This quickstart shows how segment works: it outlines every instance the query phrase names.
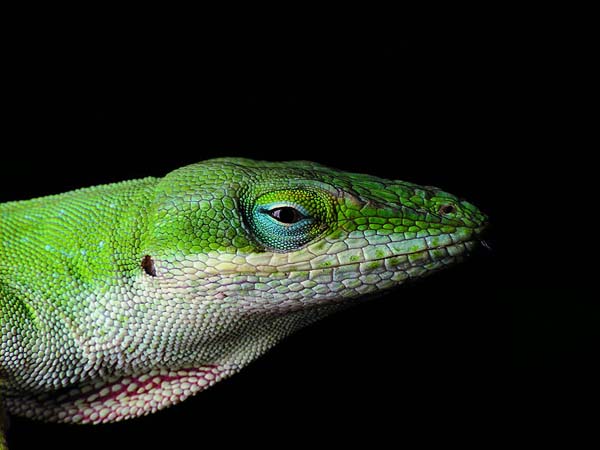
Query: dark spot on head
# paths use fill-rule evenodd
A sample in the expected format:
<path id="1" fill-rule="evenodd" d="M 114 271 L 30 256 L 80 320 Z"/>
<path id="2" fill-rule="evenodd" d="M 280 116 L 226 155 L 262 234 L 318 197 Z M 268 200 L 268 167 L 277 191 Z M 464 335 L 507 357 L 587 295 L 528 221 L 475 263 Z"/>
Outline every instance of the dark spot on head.
<path id="1" fill-rule="evenodd" d="M 443 215 L 451 214 L 452 213 L 456 211 L 456 209 L 454 205 L 450 204 L 444 204 L 446 205 L 442 205 L 439 209 L 439 213 Z"/>
<path id="2" fill-rule="evenodd" d="M 156 276 L 156 272 L 154 263 L 152 257 L 149 255 L 145 255 L 142 260 L 141 265 L 145 272 L 149 275 L 154 277 Z"/>

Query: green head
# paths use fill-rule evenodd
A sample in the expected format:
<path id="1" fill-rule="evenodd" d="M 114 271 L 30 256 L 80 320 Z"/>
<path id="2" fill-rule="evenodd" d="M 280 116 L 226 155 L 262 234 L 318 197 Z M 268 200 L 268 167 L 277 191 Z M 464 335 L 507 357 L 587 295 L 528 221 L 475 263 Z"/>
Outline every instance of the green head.
<path id="1" fill-rule="evenodd" d="M 475 246 L 486 223 L 486 216 L 471 204 L 439 189 L 335 170 L 313 163 L 301 161 L 280 163 L 226 158 L 206 161 L 171 172 L 158 186 L 149 234 L 143 237 L 142 251 L 153 259 L 154 282 L 187 287 L 203 297 L 212 297 L 234 304 L 242 301 L 245 311 L 295 309 L 363 296 L 390 288 L 410 279 L 419 278 L 458 261 Z"/>
<path id="2" fill-rule="evenodd" d="M 62 389 L 60 396 L 24 396 L 8 398 L 9 411 L 56 421 L 103 422 L 142 415 L 181 400 L 234 373 L 289 334 L 343 306 L 458 262 L 476 245 L 487 218 L 471 204 L 436 188 L 337 171 L 309 162 L 273 163 L 230 158 L 211 160 L 175 170 L 162 179 L 147 179 L 88 189 L 42 199 L 6 205 L 2 217 L 11 219 L 5 235 L 5 267 L 0 306 L 24 285 L 20 331 L 35 342 L 26 358 L 31 364 L 23 366 L 22 348 L 9 332 L 1 350 L 18 356 L 8 360 L 12 390 L 39 393 Z M 28 258 L 7 259 L 16 253 Z M 5 329 L 13 330 L 10 319 Z"/>

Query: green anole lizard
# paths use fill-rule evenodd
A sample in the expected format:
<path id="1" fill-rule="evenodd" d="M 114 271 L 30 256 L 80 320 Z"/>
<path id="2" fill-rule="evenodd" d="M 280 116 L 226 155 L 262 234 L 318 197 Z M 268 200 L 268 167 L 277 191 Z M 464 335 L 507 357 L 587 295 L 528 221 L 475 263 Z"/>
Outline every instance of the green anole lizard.
<path id="1" fill-rule="evenodd" d="M 176 403 L 235 373 L 291 333 L 331 313 L 410 280 L 417 279 L 462 260 L 477 244 L 488 219 L 475 206 L 439 189 L 334 170 L 311 162 L 262 162 L 236 158 L 219 158 L 184 167 L 161 178 L 149 178 L 93 187 L 36 199 L 0 204 L 0 449 L 6 449 L 4 412 L 47 421 L 81 423 L 101 423 L 137 417 Z"/>

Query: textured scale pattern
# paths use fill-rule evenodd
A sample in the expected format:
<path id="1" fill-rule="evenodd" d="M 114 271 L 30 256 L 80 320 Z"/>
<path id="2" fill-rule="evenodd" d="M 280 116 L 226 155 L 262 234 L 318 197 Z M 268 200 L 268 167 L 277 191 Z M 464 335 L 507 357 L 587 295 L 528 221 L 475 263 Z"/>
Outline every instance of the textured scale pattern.
<path id="1" fill-rule="evenodd" d="M 310 162 L 275 163 L 223 157 L 184 167 L 164 176 L 83 189 L 59 195 L 0 205 L 0 374 L 2 403 L 10 413 L 52 421 L 98 423 L 142 415 L 181 401 L 237 371 L 291 333 L 364 297 L 424 276 L 461 260 L 477 243 L 487 219 L 475 206 L 439 189 L 333 170 Z"/>

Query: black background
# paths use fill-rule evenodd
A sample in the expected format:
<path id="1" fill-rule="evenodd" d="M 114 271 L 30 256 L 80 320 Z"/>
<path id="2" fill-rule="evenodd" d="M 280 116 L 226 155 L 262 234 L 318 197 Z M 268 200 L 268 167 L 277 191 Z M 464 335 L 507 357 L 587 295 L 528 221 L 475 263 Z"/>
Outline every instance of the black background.
<path id="1" fill-rule="evenodd" d="M 598 337 L 596 301 L 572 288 L 565 273 L 554 264 L 555 248 L 540 244 L 541 236 L 553 233 L 542 226 L 544 211 L 535 200 L 552 189 L 537 178 L 551 157 L 543 143 L 560 138 L 547 120 L 557 98 L 544 95 L 553 82 L 544 75 L 545 50 L 471 35 L 442 32 L 415 35 L 387 27 L 314 36 L 306 30 L 284 40 L 279 32 L 256 39 L 202 36 L 194 29 L 126 35 L 109 40 L 110 29 L 85 42 L 56 31 L 53 38 L 18 36 L 5 66 L 10 81 L 4 85 L 7 138 L 1 153 L 0 201 L 24 199 L 86 186 L 152 175 L 161 176 L 178 167 L 216 156 L 239 156 L 272 160 L 309 159 L 342 169 L 437 186 L 471 200 L 490 216 L 492 252 L 476 256 L 465 264 L 328 319 L 293 336 L 239 374 L 180 405 L 145 418 L 101 426 L 54 425 L 13 418 L 9 439 L 13 450 L 32 448 L 41 443 L 59 448 L 159 448 L 163 445 L 239 445 L 353 443 L 372 446 L 408 435 L 421 438 L 462 436 L 468 429 L 506 423 L 514 393 L 527 399 L 531 392 L 540 393 L 558 373 L 590 373 Z"/>

